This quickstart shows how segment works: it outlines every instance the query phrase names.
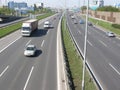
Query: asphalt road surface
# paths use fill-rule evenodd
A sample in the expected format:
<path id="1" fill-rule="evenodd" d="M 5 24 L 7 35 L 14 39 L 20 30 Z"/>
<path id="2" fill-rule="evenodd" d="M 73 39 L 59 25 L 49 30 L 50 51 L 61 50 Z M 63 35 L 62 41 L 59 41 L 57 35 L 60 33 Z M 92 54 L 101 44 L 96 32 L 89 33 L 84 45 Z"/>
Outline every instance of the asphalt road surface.
<path id="1" fill-rule="evenodd" d="M 120 90 L 120 42 L 119 38 L 115 37 L 116 38 L 111 38 L 106 35 L 104 31 L 105 30 L 101 30 L 93 26 L 88 26 L 88 31 L 87 48 L 87 61 L 92 69 L 97 79 L 104 90 Z M 69 13 L 67 16 L 68 25 L 70 28 L 70 32 L 71 30 L 72 34 L 78 45 L 81 50 L 81 51 L 83 55 L 84 44 L 85 26 L 85 24 L 80 24 L 79 21 L 81 18 L 76 16 L 76 21 L 77 19 L 78 24 L 74 24 L 73 19 L 72 20 Z"/>
<path id="2" fill-rule="evenodd" d="M 13 43 L 6 48 L 1 49 L 0 56 L 0 90 L 57 90 L 57 67 L 56 62 L 57 64 L 56 55 L 56 44 L 57 34 L 57 30 L 59 19 L 60 18 L 56 18 L 55 21 L 52 17 L 49 21 L 51 22 L 54 28 L 48 29 L 48 30 L 43 29 L 43 23 L 41 24 L 39 24 L 38 30 L 33 33 L 31 37 L 21 37 L 21 35 L 18 31 L 17 35 L 19 38 Z M 32 44 L 36 45 L 37 49 L 37 52 L 35 56 L 33 57 L 28 57 L 24 56 L 24 49 L 26 45 L 31 44 Z M 15 36 L 14 38 L 16 38 Z M 6 42 L 7 44 L 7 41 Z"/>

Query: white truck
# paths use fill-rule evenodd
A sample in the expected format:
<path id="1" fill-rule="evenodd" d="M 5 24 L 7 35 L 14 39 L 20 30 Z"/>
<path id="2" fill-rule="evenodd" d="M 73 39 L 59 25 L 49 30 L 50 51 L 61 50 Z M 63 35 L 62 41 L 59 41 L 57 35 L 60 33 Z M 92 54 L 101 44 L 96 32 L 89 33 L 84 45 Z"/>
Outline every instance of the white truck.
<path id="1" fill-rule="evenodd" d="M 44 24 L 44 28 L 47 29 L 51 27 L 51 25 L 49 21 L 45 21 Z"/>
<path id="2" fill-rule="evenodd" d="M 30 36 L 32 32 L 38 29 L 38 20 L 36 19 L 31 19 L 27 21 L 24 21 L 22 24 L 21 32 L 22 36 Z"/>

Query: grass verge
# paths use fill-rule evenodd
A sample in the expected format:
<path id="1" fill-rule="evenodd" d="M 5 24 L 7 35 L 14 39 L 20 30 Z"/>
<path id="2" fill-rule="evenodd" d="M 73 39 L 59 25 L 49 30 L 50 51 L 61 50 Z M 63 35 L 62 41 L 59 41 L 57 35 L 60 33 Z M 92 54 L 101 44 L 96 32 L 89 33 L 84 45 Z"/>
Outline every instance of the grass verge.
<path id="1" fill-rule="evenodd" d="M 62 32 L 63 44 L 65 49 L 66 55 L 67 58 L 66 58 L 69 64 L 68 63 L 70 70 L 70 72 L 72 77 L 73 85 L 74 85 L 72 90 L 82 90 L 82 85 L 81 87 L 82 83 L 82 69 L 83 65 L 82 64 L 82 60 L 78 53 L 77 52 L 73 43 L 70 37 L 70 35 L 67 28 L 65 26 L 65 18 L 63 18 L 62 21 Z M 88 72 L 86 70 L 85 81 L 85 90 L 97 90 L 95 85 L 92 80 Z"/>
<path id="2" fill-rule="evenodd" d="M 93 22 L 94 24 L 102 27 L 106 29 L 107 30 L 109 30 L 119 35 L 120 35 L 120 29 L 116 28 L 113 27 L 111 23 L 102 21 L 101 20 L 97 20 L 92 18 L 89 18 L 89 21 Z"/>
<path id="3" fill-rule="evenodd" d="M 47 13 L 47 14 L 39 16 L 36 18 L 40 20 L 45 18 L 54 14 L 55 13 Z"/>
<path id="4" fill-rule="evenodd" d="M 0 29 L 0 38 L 1 38 L 17 30 L 21 28 L 22 22 L 18 22 L 18 23 L 13 24 L 6 27 Z M 45 18 L 54 14 L 55 13 L 47 13 L 47 14 L 39 16 L 36 18 L 40 20 Z"/>

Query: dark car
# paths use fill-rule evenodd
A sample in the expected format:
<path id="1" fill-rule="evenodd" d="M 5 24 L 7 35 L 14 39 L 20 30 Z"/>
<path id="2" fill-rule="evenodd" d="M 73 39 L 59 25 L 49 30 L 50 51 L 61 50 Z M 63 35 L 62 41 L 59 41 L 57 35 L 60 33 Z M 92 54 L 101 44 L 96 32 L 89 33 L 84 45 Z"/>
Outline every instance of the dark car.
<path id="1" fill-rule="evenodd" d="M 88 22 L 89 27 L 90 26 L 92 26 L 94 25 L 90 22 Z"/>

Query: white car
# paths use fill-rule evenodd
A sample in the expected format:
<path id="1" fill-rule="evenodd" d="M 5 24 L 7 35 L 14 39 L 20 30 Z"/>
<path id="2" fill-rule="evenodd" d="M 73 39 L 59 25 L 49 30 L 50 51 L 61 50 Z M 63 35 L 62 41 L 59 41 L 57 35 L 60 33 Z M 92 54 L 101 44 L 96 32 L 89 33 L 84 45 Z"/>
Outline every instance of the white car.
<path id="1" fill-rule="evenodd" d="M 24 51 L 24 55 L 27 56 L 34 56 L 36 52 L 36 46 L 34 45 L 28 45 L 25 49 Z"/>
<path id="2" fill-rule="evenodd" d="M 110 37 L 115 37 L 115 34 L 112 32 L 106 32 L 106 35 Z"/>
<path id="3" fill-rule="evenodd" d="M 44 28 L 50 28 L 50 24 L 51 25 L 49 21 L 45 21 L 44 24 Z"/>

